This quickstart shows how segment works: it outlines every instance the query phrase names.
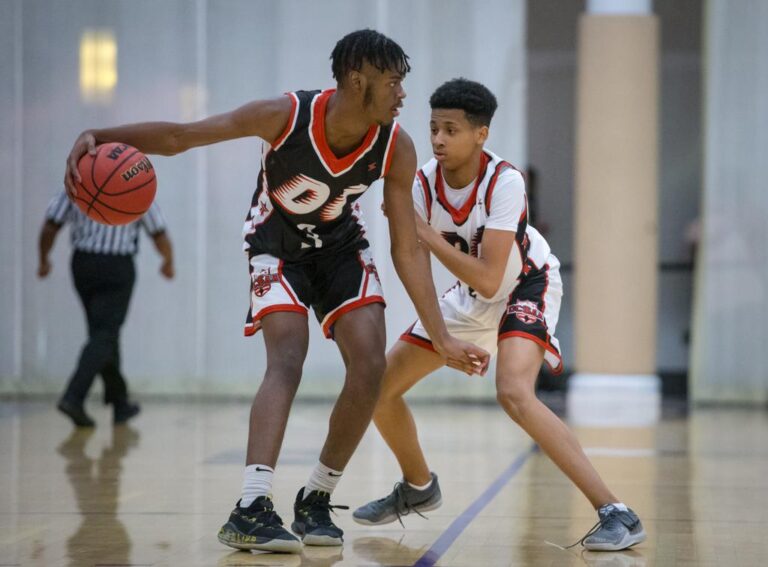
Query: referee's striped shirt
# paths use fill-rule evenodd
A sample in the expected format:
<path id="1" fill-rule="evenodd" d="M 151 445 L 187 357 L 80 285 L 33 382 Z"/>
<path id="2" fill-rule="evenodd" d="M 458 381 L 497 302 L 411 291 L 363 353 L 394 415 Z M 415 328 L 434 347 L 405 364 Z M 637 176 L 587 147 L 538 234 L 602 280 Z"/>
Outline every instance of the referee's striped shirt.
<path id="1" fill-rule="evenodd" d="M 60 226 L 67 222 L 71 222 L 71 242 L 74 249 L 83 252 L 113 255 L 135 255 L 138 250 L 138 243 L 139 227 L 141 226 L 152 236 L 165 232 L 166 226 L 164 217 L 158 205 L 154 202 L 147 212 L 140 219 L 127 225 L 115 226 L 106 225 L 95 222 L 82 213 L 79 208 L 70 201 L 64 189 L 53 198 L 48 207 L 45 216 L 46 220 Z"/>

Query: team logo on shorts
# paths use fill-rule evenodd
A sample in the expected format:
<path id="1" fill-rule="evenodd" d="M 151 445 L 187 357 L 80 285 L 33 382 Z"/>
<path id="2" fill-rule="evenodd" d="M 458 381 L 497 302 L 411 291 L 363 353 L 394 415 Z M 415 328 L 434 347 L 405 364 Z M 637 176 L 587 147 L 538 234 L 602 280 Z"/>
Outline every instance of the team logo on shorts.
<path id="1" fill-rule="evenodd" d="M 253 293 L 258 297 L 262 297 L 270 291 L 272 282 L 279 282 L 279 275 L 271 273 L 271 269 L 267 269 L 262 269 L 260 273 L 253 278 L 252 285 Z"/>
<path id="2" fill-rule="evenodd" d="M 525 300 L 518 300 L 517 302 L 508 308 L 507 313 L 511 315 L 514 314 L 517 319 L 526 324 L 533 324 L 537 321 L 544 323 L 544 315 L 534 302 Z"/>

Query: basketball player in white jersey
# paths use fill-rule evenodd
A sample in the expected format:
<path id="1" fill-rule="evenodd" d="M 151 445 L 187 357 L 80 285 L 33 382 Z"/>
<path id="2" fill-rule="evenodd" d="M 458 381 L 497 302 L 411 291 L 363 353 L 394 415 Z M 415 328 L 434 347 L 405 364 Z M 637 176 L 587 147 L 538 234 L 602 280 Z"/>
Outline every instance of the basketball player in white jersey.
<path id="1" fill-rule="evenodd" d="M 496 384 L 498 402 L 587 497 L 598 512 L 599 522 L 581 542 L 590 550 L 620 550 L 645 540 L 641 520 L 608 489 L 565 424 L 536 398 L 534 386 L 542 362 L 547 362 L 556 373 L 562 369 L 561 357 L 555 333 L 562 293 L 559 263 L 545 239 L 529 224 L 524 179 L 520 172 L 484 147 L 497 104 L 494 95 L 483 85 L 464 79 L 455 79 L 440 86 L 431 96 L 431 141 L 434 157 L 418 171 L 413 187 L 418 238 L 460 281 L 440 298 L 440 308 L 450 333 L 498 354 Z M 418 381 L 444 365 L 420 320 L 408 329 L 387 355 L 387 368 L 373 420 L 401 466 L 404 478 L 387 497 L 369 503 L 353 512 L 356 522 L 373 525 L 391 522 L 413 511 L 419 513 L 437 508 L 442 502 L 437 476 L 430 471 L 418 441 L 416 426 L 403 396 Z"/>

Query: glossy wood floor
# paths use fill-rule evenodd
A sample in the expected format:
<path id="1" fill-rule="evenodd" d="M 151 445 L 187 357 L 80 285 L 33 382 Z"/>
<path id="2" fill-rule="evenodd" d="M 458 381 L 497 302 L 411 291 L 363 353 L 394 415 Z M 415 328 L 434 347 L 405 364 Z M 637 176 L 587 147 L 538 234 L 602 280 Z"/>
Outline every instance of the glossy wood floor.
<path id="1" fill-rule="evenodd" d="M 613 490 L 642 516 L 649 539 L 629 552 L 599 553 L 555 547 L 577 541 L 597 519 L 588 504 L 543 454 L 530 452 L 531 442 L 494 406 L 416 406 L 415 411 L 432 468 L 439 474 L 445 503 L 426 520 L 409 515 L 403 528 L 397 523 L 373 529 L 354 524 L 349 511 L 339 511 L 338 524 L 347 532 L 344 548 L 309 548 L 294 556 L 236 552 L 219 544 L 215 535 L 239 496 L 248 409 L 247 403 L 145 403 L 143 412 L 130 427 L 113 428 L 106 410 L 91 406 L 99 426 L 93 431 L 76 430 L 46 402 L 0 401 L 0 566 L 233 566 L 237 565 L 300 566 L 598 566 L 603 567 L 768 565 L 768 412 L 761 410 L 709 409 L 671 413 L 654 429 L 577 429 L 579 437 Z M 291 418 L 275 484 L 275 506 L 289 524 L 293 498 L 316 460 L 325 431 L 330 405 L 297 403 Z M 354 507 L 387 493 L 398 478 L 397 466 L 376 433 L 369 431 L 335 494 L 336 503 Z"/>

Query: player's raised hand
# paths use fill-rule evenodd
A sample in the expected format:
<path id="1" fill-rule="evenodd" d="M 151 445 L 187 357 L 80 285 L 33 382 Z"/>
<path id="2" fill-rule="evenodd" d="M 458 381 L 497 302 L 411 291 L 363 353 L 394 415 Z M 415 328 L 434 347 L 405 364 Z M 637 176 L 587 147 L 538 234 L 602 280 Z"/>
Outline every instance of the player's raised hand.
<path id="1" fill-rule="evenodd" d="M 76 183 L 82 182 L 78 167 L 78 163 L 80 159 L 84 154 L 89 153 L 92 155 L 96 155 L 96 141 L 94 136 L 90 132 L 86 131 L 78 136 L 67 158 L 64 181 L 67 193 L 70 199 L 73 200 L 77 194 Z"/>
<path id="2" fill-rule="evenodd" d="M 446 364 L 450 367 L 464 372 L 470 375 L 474 374 L 483 375 L 486 373 L 490 360 L 490 355 L 487 351 L 468 342 L 457 339 L 455 337 L 449 336 L 441 346 L 434 345 L 437 351 L 442 357 L 446 359 Z"/>

